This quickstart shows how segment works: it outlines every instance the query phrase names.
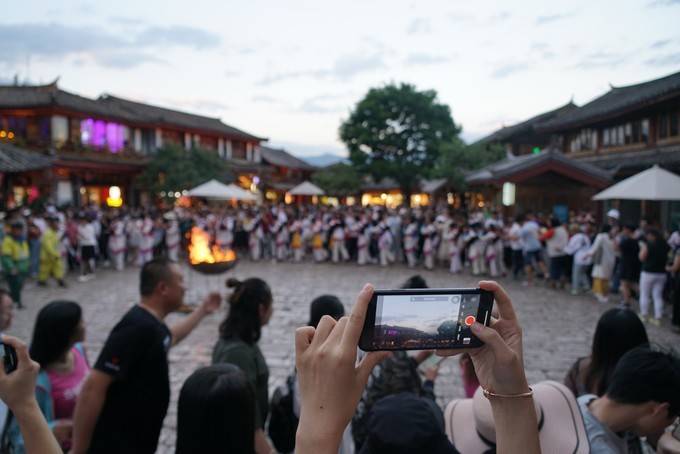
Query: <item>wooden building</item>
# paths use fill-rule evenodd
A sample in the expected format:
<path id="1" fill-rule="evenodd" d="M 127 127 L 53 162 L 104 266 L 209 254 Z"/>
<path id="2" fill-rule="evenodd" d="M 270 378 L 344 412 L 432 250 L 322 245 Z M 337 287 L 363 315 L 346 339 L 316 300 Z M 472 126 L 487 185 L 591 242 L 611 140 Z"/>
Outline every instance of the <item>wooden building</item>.
<path id="1" fill-rule="evenodd" d="M 502 209 L 505 215 L 512 216 L 527 211 L 531 211 L 554 215 L 565 220 L 569 211 L 588 210 L 597 210 L 597 204 L 591 201 L 592 196 L 609 185 L 612 181 L 609 173 L 591 164 L 571 160 L 558 150 L 552 149 L 517 157 L 512 156 L 471 173 L 465 178 L 470 190 L 468 198 L 480 208 L 491 206 Z"/>
<path id="2" fill-rule="evenodd" d="M 262 180 L 262 188 L 266 199 L 273 202 L 280 201 L 285 201 L 288 203 L 292 200 L 289 195 L 286 201 L 286 195 L 288 191 L 304 181 L 309 180 L 316 169 L 315 167 L 289 153 L 283 149 L 274 148 L 262 145 L 259 149 L 262 164 L 269 169 L 267 177 Z"/>
<path id="3" fill-rule="evenodd" d="M 629 86 L 613 87 L 605 94 L 578 108 L 536 126 L 538 132 L 551 135 L 553 145 L 562 151 L 565 156 L 577 162 L 596 166 L 612 173 L 616 182 L 657 164 L 680 175 L 680 71 L 665 77 Z M 612 206 L 619 208 L 624 222 L 635 222 L 644 216 L 657 221 L 668 227 L 680 223 L 680 203 L 647 203 L 615 201 Z"/>
<path id="4" fill-rule="evenodd" d="M 559 117 L 578 108 L 572 101 L 560 107 L 550 111 L 548 111 L 516 124 L 504 127 L 477 141 L 476 144 L 497 145 L 502 145 L 508 156 L 516 156 L 539 152 L 547 147 L 551 142 L 551 134 L 537 130 L 536 125 Z"/>
<path id="5" fill-rule="evenodd" d="M 158 149 L 166 144 L 175 144 L 188 149 L 195 147 L 212 150 L 225 160 L 240 160 L 257 164 L 256 149 L 264 139 L 225 124 L 218 119 L 145 104 L 107 95 L 94 99 L 83 97 L 60 89 L 56 82 L 39 86 L 0 86 L 0 140 L 24 151 L 35 151 L 52 158 L 50 185 L 45 185 L 27 172 L 6 196 L 13 197 L 15 192 L 33 192 L 39 189 L 42 196 L 50 199 L 58 205 L 94 203 L 103 204 L 112 186 L 118 187 L 126 204 L 148 202 L 153 195 L 146 194 L 134 185 L 134 177 L 142 171 L 150 156 Z M 19 201 L 3 199 L 0 204 L 13 204 Z"/>

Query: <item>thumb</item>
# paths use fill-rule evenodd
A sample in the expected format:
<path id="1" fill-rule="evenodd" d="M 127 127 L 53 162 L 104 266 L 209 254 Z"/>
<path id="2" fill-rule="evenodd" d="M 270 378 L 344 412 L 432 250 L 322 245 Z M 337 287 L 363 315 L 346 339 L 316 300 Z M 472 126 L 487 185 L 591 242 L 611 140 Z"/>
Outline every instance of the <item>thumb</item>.
<path id="1" fill-rule="evenodd" d="M 365 385 L 371 372 L 376 365 L 386 359 L 392 356 L 392 352 L 383 351 L 381 352 L 370 352 L 363 358 L 359 364 L 357 369 L 359 378 L 362 384 Z"/>
<path id="2" fill-rule="evenodd" d="M 475 322 L 471 327 L 471 331 L 494 352 L 494 356 L 497 357 L 511 353 L 510 349 L 497 331 L 478 322 Z"/>

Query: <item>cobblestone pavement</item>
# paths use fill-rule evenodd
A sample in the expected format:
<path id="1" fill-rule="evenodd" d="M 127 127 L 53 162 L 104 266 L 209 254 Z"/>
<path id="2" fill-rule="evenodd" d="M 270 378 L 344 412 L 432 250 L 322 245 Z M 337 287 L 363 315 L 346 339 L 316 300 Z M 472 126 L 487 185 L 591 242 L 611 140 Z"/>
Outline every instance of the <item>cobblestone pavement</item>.
<path id="1" fill-rule="evenodd" d="M 264 330 L 260 344 L 271 371 L 270 390 L 282 383 L 293 367 L 294 359 L 293 329 L 308 320 L 308 304 L 313 298 L 322 294 L 335 294 L 342 300 L 348 311 L 364 282 L 370 282 L 378 288 L 396 288 L 415 272 L 403 266 L 384 267 L 359 267 L 355 265 L 276 264 L 269 262 L 253 263 L 244 260 L 230 275 L 239 278 L 258 276 L 269 282 L 274 294 L 274 314 L 270 323 Z M 548 379 L 561 381 L 574 360 L 588 352 L 594 328 L 599 315 L 614 304 L 602 305 L 587 297 L 574 297 L 563 291 L 554 291 L 543 287 L 525 288 L 509 279 L 500 280 L 512 297 L 525 333 L 525 365 L 530 383 Z M 28 283 L 23 294 L 27 309 L 15 312 L 15 319 L 10 333 L 29 341 L 37 311 L 49 301 L 57 299 L 75 300 L 83 306 L 87 329 L 86 347 L 90 361 L 94 362 L 110 330 L 129 307 L 138 301 L 138 268 L 131 268 L 119 273 L 102 269 L 95 280 L 79 284 L 71 275 L 68 289 L 59 289 L 53 282 L 48 290 L 39 288 L 33 283 Z M 158 452 L 174 452 L 177 396 L 183 382 L 197 367 L 209 364 L 212 348 L 218 336 L 218 326 L 225 313 L 221 311 L 207 319 L 184 341 L 170 351 L 172 399 L 164 425 Z M 441 404 L 462 395 L 460 373 L 455 358 L 443 362 L 436 385 L 436 393 Z M 187 302 L 197 302 L 206 292 L 219 290 L 225 293 L 224 276 L 211 277 L 195 274 L 185 267 L 185 277 L 188 287 Z M 433 271 L 419 270 L 431 287 L 472 287 L 478 280 L 469 275 L 453 276 L 442 269 Z M 667 345 L 677 344 L 680 338 L 666 326 L 659 328 L 647 326 L 652 341 Z M 170 325 L 182 315 L 172 314 L 166 321 Z"/>

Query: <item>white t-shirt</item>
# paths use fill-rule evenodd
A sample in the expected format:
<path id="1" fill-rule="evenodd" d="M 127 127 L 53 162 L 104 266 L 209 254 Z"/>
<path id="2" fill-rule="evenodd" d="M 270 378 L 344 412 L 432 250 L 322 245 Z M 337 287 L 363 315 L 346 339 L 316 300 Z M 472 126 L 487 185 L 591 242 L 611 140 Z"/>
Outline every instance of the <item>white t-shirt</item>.
<path id="1" fill-rule="evenodd" d="M 80 224 L 78 227 L 78 242 L 79 246 L 96 246 L 97 242 L 95 228 L 90 222 L 86 224 Z"/>
<path id="2" fill-rule="evenodd" d="M 510 239 L 510 246 L 512 250 L 523 250 L 522 243 L 520 237 L 520 232 L 521 228 L 519 224 L 515 222 L 511 227 L 509 231 L 509 236 L 518 238 L 516 239 Z"/>

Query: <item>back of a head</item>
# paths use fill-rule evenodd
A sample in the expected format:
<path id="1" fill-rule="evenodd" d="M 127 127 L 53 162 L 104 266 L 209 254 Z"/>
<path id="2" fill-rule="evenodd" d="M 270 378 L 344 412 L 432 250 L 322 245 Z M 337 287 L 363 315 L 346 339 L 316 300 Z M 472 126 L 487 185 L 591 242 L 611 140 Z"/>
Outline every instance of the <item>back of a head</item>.
<path id="1" fill-rule="evenodd" d="M 649 402 L 664 403 L 669 403 L 669 415 L 677 416 L 680 412 L 680 358 L 673 352 L 647 346 L 635 348 L 622 356 L 612 375 L 606 394 L 609 399 L 621 404 L 641 404 Z"/>
<path id="2" fill-rule="evenodd" d="M 255 415 L 255 399 L 253 391 L 244 374 L 238 367 L 230 364 L 220 364 L 202 368 L 194 372 L 186 381 L 181 390 L 178 403 L 176 454 L 210 453 L 254 453 Z"/>
<path id="3" fill-rule="evenodd" d="M 172 262 L 164 258 L 156 258 L 144 264 L 140 272 L 140 295 L 143 297 L 148 297 L 152 295 L 160 282 L 167 282 L 171 277 L 171 270 Z"/>
<path id="4" fill-rule="evenodd" d="M 333 295 L 322 295 L 313 300 L 310 306 L 310 319 L 307 326 L 312 326 L 316 328 L 320 320 L 324 315 L 328 315 L 337 320 L 345 315 L 344 307 L 338 297 Z"/>
<path id="5" fill-rule="evenodd" d="M 371 409 L 367 424 L 368 431 L 366 440 L 358 454 L 395 454 L 421 452 L 426 452 L 430 454 L 452 454 L 457 452 L 447 438 L 444 428 L 444 420 L 441 410 L 433 400 L 407 392 L 381 398 Z"/>
<path id="6" fill-rule="evenodd" d="M 43 368 L 57 360 L 64 354 L 71 345 L 82 316 L 82 309 L 76 302 L 59 300 L 50 302 L 41 309 L 37 316 L 30 348 L 30 356 Z"/>
<path id="7" fill-rule="evenodd" d="M 255 343 L 259 340 L 261 332 L 260 307 L 268 308 L 272 303 L 273 298 L 269 285 L 263 280 L 259 278 L 249 278 L 242 281 L 231 277 L 227 282 L 227 286 L 234 289 L 228 300 L 229 304 L 229 313 L 220 326 L 220 335 L 226 339 L 234 337 L 238 338 L 249 344 Z"/>
<path id="8" fill-rule="evenodd" d="M 429 288 L 427 283 L 423 277 L 419 275 L 414 275 L 409 278 L 401 287 L 403 289 L 425 289 Z"/>
<path id="9" fill-rule="evenodd" d="M 648 344 L 648 336 L 644 325 L 634 311 L 622 308 L 613 308 L 602 314 L 598 322 L 593 338 L 590 367 L 586 377 L 586 385 L 590 390 L 597 386 L 596 395 L 602 395 L 606 390 L 611 376 L 617 363 L 624 354 L 636 347 Z"/>

